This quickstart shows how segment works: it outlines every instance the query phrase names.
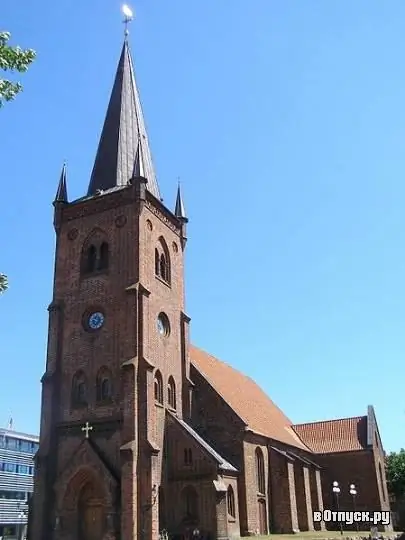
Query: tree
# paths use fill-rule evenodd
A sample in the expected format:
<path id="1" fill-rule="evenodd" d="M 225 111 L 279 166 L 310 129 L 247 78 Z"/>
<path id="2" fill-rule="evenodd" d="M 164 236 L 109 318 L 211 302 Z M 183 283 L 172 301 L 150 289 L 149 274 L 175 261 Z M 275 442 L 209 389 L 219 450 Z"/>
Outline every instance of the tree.
<path id="1" fill-rule="evenodd" d="M 8 287 L 8 283 L 7 276 L 3 275 L 5 274 L 0 274 L 0 294 L 4 292 L 7 288 Z"/>
<path id="2" fill-rule="evenodd" d="M 8 44 L 9 40 L 11 36 L 9 32 L 0 32 L 0 70 L 12 73 L 16 71 L 20 73 L 26 72 L 29 67 L 36 57 L 36 53 L 31 49 L 24 50 L 17 46 L 13 47 Z M 22 85 L 18 82 L 13 82 L 7 79 L 0 78 L 0 108 L 3 106 L 4 102 L 13 100 L 18 93 L 22 91 Z M 8 286 L 7 276 L 0 273 L 0 294 L 4 292 Z"/>
<path id="3" fill-rule="evenodd" d="M 398 499 L 405 496 L 405 449 L 402 449 L 398 452 L 391 452 L 386 458 L 386 471 L 387 477 L 388 489 L 391 494 L 395 495 Z"/>
<path id="4" fill-rule="evenodd" d="M 31 49 L 24 50 L 17 46 L 13 47 L 8 44 L 9 40 L 11 36 L 9 32 L 0 32 L 0 69 L 12 73 L 16 71 L 20 73 L 26 72 L 28 68 L 34 60 L 37 54 Z M 13 82 L 6 79 L 0 78 L 0 108 L 5 103 L 3 102 L 13 100 L 18 93 L 22 91 L 22 85 L 18 82 Z"/>

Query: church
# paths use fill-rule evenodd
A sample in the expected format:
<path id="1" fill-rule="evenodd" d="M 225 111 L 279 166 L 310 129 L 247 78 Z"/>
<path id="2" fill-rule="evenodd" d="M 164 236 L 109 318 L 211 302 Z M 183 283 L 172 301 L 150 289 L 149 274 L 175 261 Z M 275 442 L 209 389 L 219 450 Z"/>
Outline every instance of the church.
<path id="1" fill-rule="evenodd" d="M 347 510 L 389 510 L 384 464 L 384 451 L 372 405 L 358 417 L 294 425 L 251 378 L 189 343 L 190 316 L 185 311 L 184 258 L 187 247 L 187 216 L 179 186 L 174 210 L 163 204 L 154 168 L 127 36 L 122 48 L 87 193 L 77 200 L 69 201 L 66 165 L 62 170 L 54 202 L 54 224 L 56 243 L 53 297 L 49 309 L 49 329 L 46 365 L 43 376 L 39 451 L 36 455 L 35 485 L 29 520 L 29 540 L 154 540 L 166 538 L 204 538 L 225 540 L 233 537 L 337 528 L 335 523 L 314 522 L 313 511 L 325 508 Z M 338 500 L 333 499 L 332 484 L 337 481 L 340 491 Z M 357 489 L 355 498 L 348 491 L 353 483 Z"/>

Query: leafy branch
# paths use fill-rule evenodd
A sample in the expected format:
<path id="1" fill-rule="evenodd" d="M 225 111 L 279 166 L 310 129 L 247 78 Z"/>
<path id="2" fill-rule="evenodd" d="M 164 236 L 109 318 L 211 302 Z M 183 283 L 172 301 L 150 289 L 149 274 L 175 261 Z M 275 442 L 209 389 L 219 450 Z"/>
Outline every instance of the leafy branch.
<path id="1" fill-rule="evenodd" d="M 11 35 L 9 32 L 2 31 L 0 34 L 0 70 L 11 73 L 15 72 L 22 73 L 26 72 L 36 57 L 35 51 L 31 49 L 22 49 L 18 46 L 10 46 L 9 42 Z M 4 78 L 0 78 L 0 109 L 4 103 L 13 100 L 22 90 L 22 85 L 18 82 L 13 82 Z M 8 280 L 5 274 L 0 273 L 0 295 L 8 288 Z"/>
<path id="2" fill-rule="evenodd" d="M 35 51 L 31 49 L 22 49 L 18 46 L 11 47 L 8 43 L 12 34 L 8 32 L 0 32 L 0 69 L 4 71 L 23 73 L 27 71 L 29 67 L 36 57 Z M 13 100 L 22 89 L 22 85 L 18 82 L 13 82 L 7 79 L 0 78 L 0 107 L 2 107 L 4 102 Z"/>
<path id="3" fill-rule="evenodd" d="M 8 287 L 8 280 L 6 275 L 0 273 L 0 294 L 2 294 Z"/>

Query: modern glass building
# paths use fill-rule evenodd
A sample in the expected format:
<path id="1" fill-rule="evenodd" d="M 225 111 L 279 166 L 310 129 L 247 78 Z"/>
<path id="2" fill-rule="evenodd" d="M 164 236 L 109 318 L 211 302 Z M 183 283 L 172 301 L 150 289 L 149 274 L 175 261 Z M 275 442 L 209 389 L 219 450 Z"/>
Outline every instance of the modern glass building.
<path id="1" fill-rule="evenodd" d="M 33 491 L 34 455 L 37 451 L 39 446 L 39 437 L 0 428 L 0 538 L 12 538 L 21 539 L 25 537 L 28 517 L 28 501 Z"/>

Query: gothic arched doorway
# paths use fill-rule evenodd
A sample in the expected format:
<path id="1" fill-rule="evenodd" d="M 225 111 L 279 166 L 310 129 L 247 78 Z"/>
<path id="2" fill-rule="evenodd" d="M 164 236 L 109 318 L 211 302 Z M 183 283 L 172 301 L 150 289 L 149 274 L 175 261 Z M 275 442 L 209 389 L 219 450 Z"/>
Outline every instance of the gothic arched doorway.
<path id="1" fill-rule="evenodd" d="M 82 488 L 79 494 L 78 501 L 78 540 L 99 540 L 103 537 L 105 530 L 105 516 L 103 502 L 96 490 L 94 484 L 88 481 Z"/>
<path id="2" fill-rule="evenodd" d="M 198 525 L 199 521 L 199 506 L 198 495 L 194 487 L 190 485 L 186 487 L 182 490 L 181 497 L 182 508 L 183 518 L 183 524 L 190 527 Z"/>

